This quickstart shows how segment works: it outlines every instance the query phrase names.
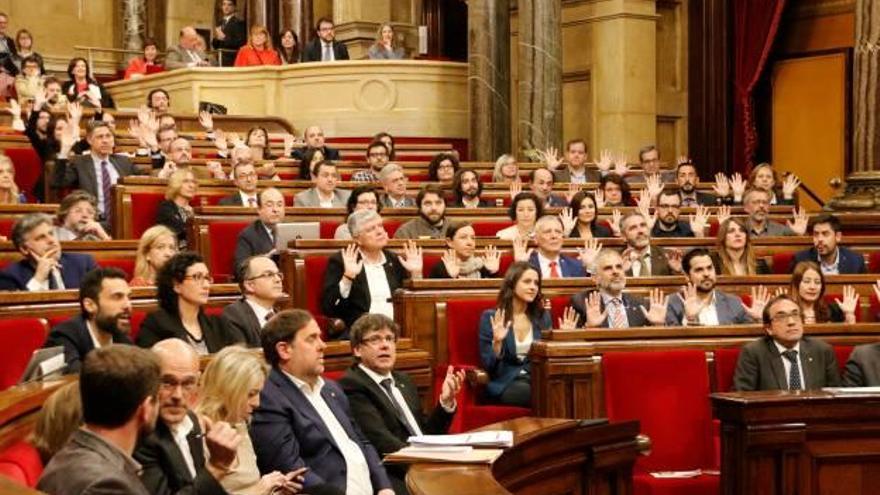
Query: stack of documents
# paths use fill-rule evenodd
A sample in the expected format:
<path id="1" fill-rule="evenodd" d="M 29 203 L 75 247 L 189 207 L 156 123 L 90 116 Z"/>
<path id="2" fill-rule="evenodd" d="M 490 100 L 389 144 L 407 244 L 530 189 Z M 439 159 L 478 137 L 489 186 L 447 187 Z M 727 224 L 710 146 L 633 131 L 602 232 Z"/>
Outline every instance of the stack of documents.
<path id="1" fill-rule="evenodd" d="M 478 432 L 450 435 L 429 435 L 413 436 L 409 437 L 408 442 L 413 446 L 460 446 L 483 447 L 498 447 L 505 448 L 513 446 L 513 432 L 508 430 L 491 430 Z"/>
<path id="2" fill-rule="evenodd" d="M 433 462 L 492 464 L 503 452 L 502 448 L 513 446 L 513 431 L 498 430 L 452 435 L 431 435 L 411 436 L 408 440 L 411 445 L 384 457 L 384 462 L 394 463 Z"/>

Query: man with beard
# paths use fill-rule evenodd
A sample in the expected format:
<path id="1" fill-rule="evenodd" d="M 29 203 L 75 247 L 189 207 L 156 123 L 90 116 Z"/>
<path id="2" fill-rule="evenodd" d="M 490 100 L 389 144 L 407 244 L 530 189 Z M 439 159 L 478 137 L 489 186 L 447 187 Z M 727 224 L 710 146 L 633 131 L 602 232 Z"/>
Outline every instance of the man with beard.
<path id="1" fill-rule="evenodd" d="M 366 156 L 368 167 L 367 169 L 360 170 L 354 173 L 351 180 L 357 182 L 379 182 L 379 175 L 383 168 L 388 163 L 389 155 L 389 150 L 386 144 L 381 141 L 375 140 L 368 145 L 366 152 Z"/>
<path id="2" fill-rule="evenodd" d="M 218 481 L 233 468 L 238 446 L 243 436 L 225 422 L 205 423 L 207 430 L 204 435 L 200 419 L 190 410 L 196 403 L 200 371 L 198 354 L 191 345 L 179 339 L 166 339 L 154 345 L 151 350 L 158 360 L 160 368 L 160 382 L 158 390 L 159 419 L 153 433 L 139 441 L 133 455 L 142 467 L 140 478 L 150 493 L 155 495 L 174 494 L 227 494 Z M 205 445 L 209 453 L 206 460 Z"/>
<path id="3" fill-rule="evenodd" d="M 419 209 L 419 217 L 406 222 L 395 232 L 394 239 L 417 239 L 421 238 L 444 239 L 449 224 L 445 216 L 446 202 L 443 190 L 438 186 L 428 184 L 420 190 L 416 198 L 416 205 Z"/>
<path id="4" fill-rule="evenodd" d="M 258 255 L 275 255 L 275 233 L 276 225 L 283 221 L 285 213 L 285 201 L 281 192 L 275 188 L 266 188 L 258 196 L 258 214 L 259 218 L 246 228 L 241 231 L 237 239 L 234 257 L 235 264 L 232 268 L 234 274 L 241 262 L 247 258 Z"/>
<path id="5" fill-rule="evenodd" d="M 707 213 L 705 208 L 698 205 L 695 214 L 690 216 L 690 220 L 687 222 L 680 220 L 681 199 L 678 193 L 664 189 L 658 197 L 656 209 L 656 217 L 651 232 L 651 237 L 704 237 L 707 225 Z"/>
<path id="6" fill-rule="evenodd" d="M 275 305 L 283 295 L 283 274 L 269 257 L 261 256 L 254 256 L 243 261 L 236 273 L 242 299 L 226 306 L 222 314 L 232 328 L 241 334 L 236 338 L 245 343 L 249 347 L 260 347 L 260 333 L 262 328 L 275 313 Z"/>
<path id="7" fill-rule="evenodd" d="M 322 17 L 316 22 L 315 33 L 318 35 L 306 44 L 303 51 L 303 62 L 349 60 L 349 55 L 347 49 L 344 43 L 340 42 L 335 39 L 335 25 L 332 19 L 326 17 Z"/>
<path id="8" fill-rule="evenodd" d="M 95 349 L 114 344 L 133 344 L 129 337 L 131 321 L 131 312 L 130 289 L 126 279 L 126 274 L 118 268 L 108 267 L 91 270 L 84 278 L 80 287 L 79 296 L 81 314 L 64 321 L 52 329 L 43 347 L 63 346 L 67 365 L 66 372 L 71 373 L 79 372 L 87 355 Z"/>
<path id="9" fill-rule="evenodd" d="M 620 222 L 621 234 L 626 242 L 626 247 L 622 253 L 626 275 L 635 277 L 664 276 L 681 273 L 681 261 L 677 251 L 671 251 L 667 254 L 662 248 L 650 245 L 649 229 L 647 221 L 643 214 L 637 212 L 633 212 L 625 215 Z"/>
<path id="10" fill-rule="evenodd" d="M 158 411 L 157 396 L 160 380 L 160 369 L 156 357 L 148 351 L 132 346 L 112 346 L 93 351 L 84 362 L 79 378 L 79 385 L 84 426 L 73 433 L 67 444 L 53 456 L 37 483 L 37 490 L 57 495 L 80 495 L 86 493 L 145 495 L 151 494 L 138 477 L 140 466 L 131 456 L 139 437 L 149 434 L 155 427 Z"/>
<path id="11" fill-rule="evenodd" d="M 469 169 L 462 168 L 457 171 L 454 176 L 452 185 L 455 202 L 453 206 L 467 208 L 473 208 L 488 207 L 492 204 L 479 198 L 483 190 L 483 186 L 476 171 Z"/>
<path id="12" fill-rule="evenodd" d="M 61 202 L 57 215 L 60 226 L 56 227 L 56 236 L 59 241 L 97 241 L 112 240 L 100 223 L 96 221 L 97 201 L 92 195 L 84 191 L 76 190 L 67 195 Z"/>
<path id="13" fill-rule="evenodd" d="M 775 297 L 767 303 L 762 315 L 763 325 L 767 335 L 745 345 L 740 353 L 733 379 L 733 389 L 739 391 L 770 390 L 816 390 L 825 387 L 836 387 L 840 385 L 840 380 L 835 352 L 829 344 L 803 335 L 803 315 L 799 304 L 784 294 Z"/>
<path id="14" fill-rule="evenodd" d="M 650 305 L 644 299 L 624 293 L 626 278 L 621 255 L 613 249 L 603 249 L 596 258 L 594 276 L 598 290 L 587 289 L 571 296 L 570 305 L 578 315 L 577 327 L 632 328 L 652 325 L 661 326 L 665 325 L 668 299 L 660 289 L 654 289 L 650 294 Z"/>
<path id="15" fill-rule="evenodd" d="M 710 251 L 699 247 L 687 253 L 682 260 L 682 265 L 688 280 L 688 285 L 682 288 L 679 294 L 674 294 L 669 301 L 666 322 L 668 326 L 710 326 L 752 323 L 759 320 L 768 298 L 768 291 L 764 286 L 752 287 L 751 293 L 752 305 L 746 308 L 738 296 L 716 290 L 716 274 Z"/>
<path id="16" fill-rule="evenodd" d="M 807 213 L 803 208 L 793 210 L 793 221 L 787 221 L 786 226 L 769 220 L 770 192 L 762 189 L 752 188 L 745 192 L 743 199 L 743 208 L 748 215 L 747 226 L 752 237 L 781 236 L 800 236 L 805 235 L 809 220 Z"/>
<path id="17" fill-rule="evenodd" d="M 727 196 L 723 197 L 719 197 L 706 193 L 696 191 L 696 188 L 700 181 L 696 166 L 690 160 L 679 163 L 676 170 L 675 179 L 679 188 L 679 194 L 682 206 L 713 205 L 720 204 L 728 200 Z M 722 191 L 721 184 L 716 184 L 716 191 Z M 726 183 L 726 179 L 717 178 L 724 183 Z"/>
<path id="18" fill-rule="evenodd" d="M 527 261 L 537 270 L 541 273 L 542 279 L 577 277 L 586 277 L 594 257 L 593 250 L 590 249 L 591 240 L 586 241 L 584 250 L 580 251 L 579 259 L 561 254 L 565 236 L 563 224 L 559 217 L 551 215 L 545 215 L 538 219 L 535 225 L 535 241 L 537 245 L 537 250 L 527 249 L 528 239 L 515 239 L 513 245 L 514 261 Z"/>
<path id="19" fill-rule="evenodd" d="M 813 222 L 812 230 L 813 248 L 796 253 L 789 268 L 789 272 L 792 272 L 795 265 L 803 261 L 814 261 L 818 263 L 824 275 L 837 274 L 859 274 L 866 273 L 864 258 L 859 254 L 839 245 L 842 236 L 840 220 L 835 216 L 828 214 L 820 214 Z"/>

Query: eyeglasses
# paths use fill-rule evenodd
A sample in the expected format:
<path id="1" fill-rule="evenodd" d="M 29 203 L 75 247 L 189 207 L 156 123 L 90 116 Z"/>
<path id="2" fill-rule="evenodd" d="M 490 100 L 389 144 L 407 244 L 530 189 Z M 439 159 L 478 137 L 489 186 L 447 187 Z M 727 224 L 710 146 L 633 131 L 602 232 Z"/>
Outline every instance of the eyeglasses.
<path id="1" fill-rule="evenodd" d="M 394 335 L 388 335 L 384 336 L 380 335 L 375 335 L 365 339 L 362 342 L 373 347 L 377 347 L 383 343 L 392 344 L 396 343 L 397 337 Z"/>
<path id="2" fill-rule="evenodd" d="M 261 274 L 248 278 L 247 280 L 254 280 L 262 278 L 271 278 L 276 277 L 280 280 L 284 280 L 284 274 L 279 271 L 268 271 Z"/>
<path id="3" fill-rule="evenodd" d="M 389 153 L 385 152 L 372 152 L 367 155 L 370 157 L 387 157 Z"/>
<path id="4" fill-rule="evenodd" d="M 771 320 L 775 323 L 784 322 L 788 321 L 791 317 L 797 320 L 800 320 L 802 316 L 800 311 L 796 310 L 788 313 L 781 312 L 771 316 Z"/>
<path id="5" fill-rule="evenodd" d="M 671 209 L 676 210 L 680 209 L 681 206 L 679 205 L 672 205 L 660 204 L 656 207 L 659 209 Z"/>
<path id="6" fill-rule="evenodd" d="M 162 391 L 169 392 L 174 390 L 178 387 L 181 387 L 184 392 L 192 392 L 198 387 L 198 377 L 188 377 L 181 381 L 179 381 L 172 377 L 164 376 L 160 382 L 160 387 Z"/>
<path id="7" fill-rule="evenodd" d="M 183 276 L 185 280 L 192 280 L 197 283 L 201 283 L 206 282 L 211 285 L 214 281 L 213 277 L 210 274 L 198 273 L 196 274 Z"/>
<path id="8" fill-rule="evenodd" d="M 357 202 L 358 205 L 376 205 L 378 204 L 377 200 L 373 199 L 359 199 Z"/>

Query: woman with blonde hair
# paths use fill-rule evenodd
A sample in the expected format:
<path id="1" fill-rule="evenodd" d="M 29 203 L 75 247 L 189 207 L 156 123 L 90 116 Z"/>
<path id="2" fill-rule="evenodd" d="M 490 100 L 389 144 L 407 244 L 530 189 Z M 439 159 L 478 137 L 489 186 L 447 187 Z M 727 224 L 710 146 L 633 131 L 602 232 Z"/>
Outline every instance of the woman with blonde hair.
<path id="1" fill-rule="evenodd" d="M 368 53 L 369 59 L 385 59 L 398 60 L 404 58 L 404 51 L 403 47 L 397 46 L 396 40 L 394 34 L 394 28 L 388 23 L 382 23 L 377 31 L 377 35 L 375 43 L 369 48 Z"/>
<path id="2" fill-rule="evenodd" d="M 518 164 L 515 157 L 509 154 L 503 154 L 496 160 L 493 172 L 493 182 L 504 183 L 511 183 L 519 180 L 519 171 Z"/>
<path id="3" fill-rule="evenodd" d="M 44 403 L 38 415 L 30 442 L 38 451 L 45 467 L 55 454 L 65 445 L 71 434 L 82 425 L 82 410 L 78 382 L 71 382 L 62 386 L 52 393 Z"/>
<path id="4" fill-rule="evenodd" d="M 281 65 L 281 60 L 279 54 L 273 47 L 270 35 L 266 27 L 261 25 L 256 25 L 251 27 L 248 43 L 239 49 L 234 64 L 235 67 L 257 66 L 270 65 Z"/>
<path id="5" fill-rule="evenodd" d="M 303 468 L 284 474 L 276 470 L 261 477 L 251 439 L 247 429 L 253 410 L 259 406 L 260 394 L 268 374 L 268 367 L 258 354 L 239 346 L 229 346 L 216 353 L 202 374 L 200 400 L 196 410 L 199 415 L 213 422 L 222 421 L 231 424 L 243 438 L 237 449 L 237 464 L 232 471 L 220 480 L 222 486 L 229 494 L 266 495 L 273 493 L 298 493 L 302 486 L 302 475 L 307 468 Z"/>
<path id="6" fill-rule="evenodd" d="M 26 202 L 25 196 L 21 193 L 15 181 L 15 169 L 12 161 L 7 155 L 0 155 L 0 204 L 18 204 Z"/>
<path id="7" fill-rule="evenodd" d="M 178 252 L 176 234 L 164 225 L 156 225 L 146 230 L 142 235 L 138 244 L 134 273 L 134 277 L 128 284 L 133 287 L 154 286 L 157 273 L 172 256 Z"/>
<path id="8" fill-rule="evenodd" d="M 191 203 L 197 193 L 198 184 L 193 171 L 189 168 L 180 168 L 172 173 L 168 179 L 165 200 L 159 203 L 157 211 L 156 224 L 166 226 L 174 232 L 178 241 L 178 248 L 182 250 L 187 249 L 187 231 L 186 227 L 187 221 L 194 215 Z"/>
<path id="9" fill-rule="evenodd" d="M 725 220 L 720 224 L 716 238 L 716 249 L 712 256 L 716 273 L 724 275 L 743 275 L 770 274 L 771 272 L 765 261 L 756 257 L 752 247 L 749 231 L 744 221 L 738 218 L 732 217 Z"/>

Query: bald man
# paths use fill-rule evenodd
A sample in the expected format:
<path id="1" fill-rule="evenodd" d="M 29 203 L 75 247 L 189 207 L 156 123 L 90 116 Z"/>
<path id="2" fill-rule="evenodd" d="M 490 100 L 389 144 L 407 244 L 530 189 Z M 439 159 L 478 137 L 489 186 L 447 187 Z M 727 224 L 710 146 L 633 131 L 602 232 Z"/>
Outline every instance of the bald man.
<path id="1" fill-rule="evenodd" d="M 291 155 L 292 159 L 302 160 L 306 149 L 311 148 L 321 148 L 325 161 L 337 161 L 341 159 L 340 154 L 338 149 L 332 148 L 325 145 L 325 135 L 323 129 L 318 126 L 308 126 L 303 133 L 303 138 L 306 144 L 306 148 L 296 148 L 292 150 Z"/>
<path id="2" fill-rule="evenodd" d="M 200 36 L 192 26 L 186 26 L 179 32 L 179 41 L 178 45 L 167 48 L 165 60 L 165 66 L 168 70 L 182 68 L 202 67 L 212 65 L 205 53 L 199 46 L 199 40 Z"/>
<path id="3" fill-rule="evenodd" d="M 180 339 L 166 339 L 155 344 L 151 349 L 159 359 L 161 374 L 158 396 L 159 408 L 159 418 L 154 432 L 139 441 L 133 456 L 142 466 L 141 480 L 151 494 L 172 494 L 187 493 L 221 495 L 226 493 L 219 482 L 234 465 L 238 445 L 243 439 L 227 422 L 216 422 L 210 425 L 204 435 L 198 418 L 191 410 L 195 405 L 198 394 L 198 384 L 200 373 L 199 356 L 191 345 Z M 206 462 L 206 454 L 203 447 L 203 440 L 208 449 L 210 462 Z"/>

